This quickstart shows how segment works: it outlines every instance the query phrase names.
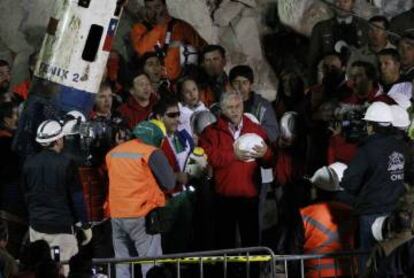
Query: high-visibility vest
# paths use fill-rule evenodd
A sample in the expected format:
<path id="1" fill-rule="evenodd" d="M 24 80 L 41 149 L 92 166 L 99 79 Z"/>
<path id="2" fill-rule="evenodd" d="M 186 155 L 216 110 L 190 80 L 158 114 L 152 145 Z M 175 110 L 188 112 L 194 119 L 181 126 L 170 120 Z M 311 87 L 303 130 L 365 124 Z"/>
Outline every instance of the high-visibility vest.
<path id="1" fill-rule="evenodd" d="M 133 218 L 146 216 L 148 212 L 155 208 L 165 206 L 165 198 L 164 194 L 159 187 L 149 165 L 149 157 L 157 148 L 145 144 L 135 139 L 119 145 L 109 152 L 106 157 L 106 161 L 108 170 L 109 182 L 109 213 L 112 218 Z"/>
<path id="2" fill-rule="evenodd" d="M 304 254 L 321 254 L 334 253 L 353 250 L 353 229 L 351 208 L 343 204 L 336 202 L 325 202 L 314 204 L 300 210 L 305 230 Z M 314 259 L 305 261 L 306 277 L 338 277 L 347 275 L 351 275 L 351 271 L 355 268 L 354 262 L 352 258 L 338 259 L 328 258 L 322 259 Z"/>

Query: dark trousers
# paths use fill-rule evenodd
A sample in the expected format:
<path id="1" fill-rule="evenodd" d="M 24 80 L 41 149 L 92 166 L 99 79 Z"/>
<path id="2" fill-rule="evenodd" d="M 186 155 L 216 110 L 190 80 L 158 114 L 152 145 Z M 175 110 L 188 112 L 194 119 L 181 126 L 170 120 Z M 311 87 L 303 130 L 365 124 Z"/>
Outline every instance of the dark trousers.
<path id="1" fill-rule="evenodd" d="M 237 228 L 238 226 L 241 242 L 241 247 L 247 247 L 258 246 L 259 242 L 259 229 L 258 206 L 258 198 L 235 198 L 218 196 L 216 199 L 216 230 L 217 248 L 221 249 L 234 248 L 236 247 L 236 240 Z"/>

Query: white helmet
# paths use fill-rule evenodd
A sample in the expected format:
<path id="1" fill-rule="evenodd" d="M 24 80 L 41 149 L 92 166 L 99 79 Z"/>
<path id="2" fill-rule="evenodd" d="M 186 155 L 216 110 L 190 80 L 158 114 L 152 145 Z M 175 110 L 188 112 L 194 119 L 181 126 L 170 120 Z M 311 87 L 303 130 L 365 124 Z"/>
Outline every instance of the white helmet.
<path id="1" fill-rule="evenodd" d="M 191 126 L 192 130 L 193 133 L 199 135 L 202 133 L 205 128 L 214 123 L 217 121 L 217 117 L 214 114 L 207 110 L 202 110 L 204 111 L 200 111 L 193 113 L 190 119 Z"/>
<path id="2" fill-rule="evenodd" d="M 393 118 L 392 125 L 397 128 L 405 130 L 409 127 L 410 123 L 409 115 L 407 111 L 407 110 L 398 105 L 391 105 L 390 107 L 392 112 Z"/>
<path id="3" fill-rule="evenodd" d="M 79 119 L 79 117 L 81 122 L 86 122 L 86 118 L 83 113 L 80 112 L 76 110 L 71 110 L 73 111 L 69 111 L 66 115 L 67 116 L 73 117 L 75 119 Z"/>
<path id="4" fill-rule="evenodd" d="M 62 126 L 58 121 L 52 120 L 46 120 L 40 124 L 37 130 L 36 141 L 37 142 L 44 146 L 46 146 L 55 141 L 63 137 L 64 135 Z"/>
<path id="5" fill-rule="evenodd" d="M 255 146 L 261 146 L 265 143 L 264 142 L 263 138 L 256 134 L 252 133 L 246 133 L 239 137 L 235 142 L 235 147 L 236 149 L 252 153 L 254 153 L 254 150 L 253 150 Z M 250 159 L 247 161 L 252 161 L 255 159 Z"/>
<path id="6" fill-rule="evenodd" d="M 87 121 L 86 120 L 86 118 L 81 112 L 74 110 L 67 113 L 66 116 L 67 119 L 62 123 L 63 127 L 63 132 L 65 136 L 70 135 L 74 135 L 79 133 L 79 131 L 77 127 L 79 126 L 79 123 Z"/>
<path id="7" fill-rule="evenodd" d="M 297 136 L 297 130 L 298 126 L 297 119 L 298 115 L 297 113 L 292 111 L 289 111 L 284 113 L 280 121 L 281 136 L 282 138 L 291 140 L 293 137 Z"/>
<path id="8" fill-rule="evenodd" d="M 385 124 L 390 124 L 393 122 L 393 118 L 390 106 L 382 102 L 373 102 L 368 108 L 363 119 L 363 120 L 373 122 Z"/>
<path id="9" fill-rule="evenodd" d="M 329 168 L 335 173 L 338 184 L 340 183 L 343 177 L 343 175 L 346 169 L 347 169 L 347 165 L 343 163 L 339 162 L 336 162 L 330 165 L 329 164 Z"/>
<path id="10" fill-rule="evenodd" d="M 324 166 L 316 171 L 310 180 L 312 184 L 321 189 L 327 191 L 341 191 L 344 189 L 339 185 L 342 178 L 343 174 L 347 167 L 344 163 L 336 162 L 328 166 Z"/>
<path id="11" fill-rule="evenodd" d="M 197 65 L 198 63 L 198 53 L 197 49 L 190 45 L 185 44 L 180 46 L 180 62 L 181 66 L 183 66 L 191 64 Z"/>

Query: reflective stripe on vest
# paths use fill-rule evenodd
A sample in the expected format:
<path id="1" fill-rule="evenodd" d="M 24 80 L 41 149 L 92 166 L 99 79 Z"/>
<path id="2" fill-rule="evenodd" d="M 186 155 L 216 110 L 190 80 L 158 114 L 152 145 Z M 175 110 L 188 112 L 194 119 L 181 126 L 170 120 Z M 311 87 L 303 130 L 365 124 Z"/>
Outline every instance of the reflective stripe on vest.
<path id="1" fill-rule="evenodd" d="M 313 218 L 309 216 L 303 215 L 305 216 L 302 216 L 304 222 L 306 222 L 313 226 L 319 230 L 327 236 L 327 239 L 318 247 L 311 251 L 314 253 L 320 253 L 320 249 L 321 249 L 330 244 L 336 241 L 339 241 L 339 236 L 337 232 L 334 232 L 318 221 Z"/>
<path id="2" fill-rule="evenodd" d="M 121 153 L 112 153 L 111 156 L 112 158 L 116 158 L 131 159 L 136 159 L 140 158 L 144 156 L 143 154 L 135 153 L 119 152 Z"/>

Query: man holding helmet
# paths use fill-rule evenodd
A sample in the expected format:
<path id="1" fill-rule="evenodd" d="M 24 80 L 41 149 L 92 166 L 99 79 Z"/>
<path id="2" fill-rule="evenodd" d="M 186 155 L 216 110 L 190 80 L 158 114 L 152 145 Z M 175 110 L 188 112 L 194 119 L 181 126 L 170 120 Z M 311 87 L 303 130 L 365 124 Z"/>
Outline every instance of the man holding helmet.
<path id="1" fill-rule="evenodd" d="M 354 197 L 354 212 L 359 218 L 359 240 L 360 248 L 365 251 L 369 251 L 375 244 L 375 240 L 371 233 L 371 226 L 377 217 L 383 216 L 388 214 L 395 208 L 398 198 L 404 193 L 404 174 L 406 158 L 403 144 L 393 136 L 393 131 L 392 127 L 393 117 L 391 109 L 387 104 L 380 102 L 374 102 L 368 108 L 363 119 L 367 122 L 367 127 L 368 137 L 360 146 L 355 156 L 348 166 L 348 168 L 345 172 L 341 184 L 345 191 Z M 361 257 L 360 264 L 360 270 L 363 271 L 365 266 L 366 257 Z"/>
<path id="2" fill-rule="evenodd" d="M 81 245 L 87 245 L 91 239 L 92 235 L 91 230 L 87 222 L 86 209 L 77 169 L 74 163 L 62 153 L 64 145 L 64 136 L 65 134 L 61 125 L 58 121 L 48 120 L 41 123 L 37 130 L 36 141 L 43 147 L 42 151 L 27 159 L 23 167 L 22 184 L 29 215 L 30 237 L 31 242 L 42 239 L 48 242 L 50 246 L 60 246 L 60 257 L 62 261 L 67 261 L 73 256 L 78 253 L 78 243 L 74 231 L 74 227 L 75 223 L 80 223 L 83 232 Z M 65 265 L 64 270 L 65 275 L 68 275 L 69 267 Z"/>
<path id="3" fill-rule="evenodd" d="M 200 136 L 200 145 L 207 153 L 209 165 L 213 168 L 213 178 L 215 183 L 216 203 L 216 223 L 220 229 L 218 233 L 218 248 L 234 248 L 236 243 L 236 227 L 239 227 L 242 247 L 255 246 L 259 243 L 258 198 L 258 191 L 257 187 L 260 183 L 259 175 L 261 166 L 269 163 L 272 159 L 272 153 L 266 144 L 254 146 L 252 150 L 244 150 L 236 146 L 241 145 L 238 139 L 244 136 L 253 134 L 262 138 L 262 142 L 268 140 L 265 132 L 259 125 L 254 123 L 247 117 L 243 115 L 243 100 L 240 94 L 232 92 L 222 94 L 220 102 L 222 113 L 217 122 L 207 127 Z M 248 144 L 253 142 L 243 142 Z"/>

